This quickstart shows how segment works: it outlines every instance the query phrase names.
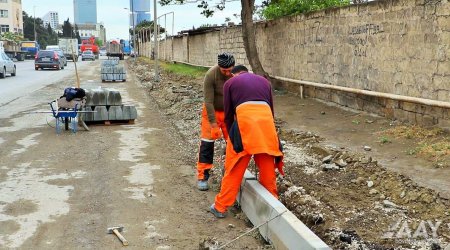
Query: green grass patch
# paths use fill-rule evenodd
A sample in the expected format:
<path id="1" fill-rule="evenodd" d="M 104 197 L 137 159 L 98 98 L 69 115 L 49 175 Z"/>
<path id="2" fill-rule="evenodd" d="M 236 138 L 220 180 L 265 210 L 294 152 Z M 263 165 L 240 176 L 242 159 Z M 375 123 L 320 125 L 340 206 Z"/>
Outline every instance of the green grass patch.
<path id="1" fill-rule="evenodd" d="M 382 144 L 390 143 L 393 142 L 389 139 L 390 138 L 386 136 L 382 136 L 380 137 L 379 138 L 379 142 Z"/>
<path id="2" fill-rule="evenodd" d="M 426 128 L 418 126 L 410 126 L 402 125 L 377 133 L 381 136 L 379 138 L 381 144 L 390 143 L 390 137 L 399 139 L 402 138 L 410 140 L 414 140 L 417 146 L 414 148 L 409 149 L 405 152 L 409 155 L 419 156 L 423 158 L 428 159 L 436 163 L 443 167 L 450 167 L 450 137 L 448 133 L 439 128 Z"/>
<path id="3" fill-rule="evenodd" d="M 165 71 L 175 74 L 180 75 L 193 77 L 195 78 L 204 77 L 205 73 L 207 72 L 208 68 L 199 67 L 187 65 L 179 63 L 163 63 L 162 66 Z"/>

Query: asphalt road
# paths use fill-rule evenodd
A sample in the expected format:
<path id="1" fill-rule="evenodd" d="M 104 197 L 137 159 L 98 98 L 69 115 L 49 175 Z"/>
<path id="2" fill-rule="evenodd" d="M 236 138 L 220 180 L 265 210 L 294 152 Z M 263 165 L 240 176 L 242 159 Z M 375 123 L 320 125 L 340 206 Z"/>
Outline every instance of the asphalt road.
<path id="1" fill-rule="evenodd" d="M 75 67 L 73 61 L 68 61 L 68 65 L 62 70 L 47 69 L 43 70 L 35 71 L 34 66 L 34 60 L 24 60 L 26 61 L 16 62 L 17 74 L 14 78 L 8 75 L 5 79 L 0 79 L 0 107 L 10 102 L 33 92 L 51 84 L 60 81 L 65 77 L 75 75 Z M 80 71 L 88 67 L 90 62 L 84 62 L 80 61 L 76 63 Z M 73 85 L 71 84 L 67 86 Z"/>

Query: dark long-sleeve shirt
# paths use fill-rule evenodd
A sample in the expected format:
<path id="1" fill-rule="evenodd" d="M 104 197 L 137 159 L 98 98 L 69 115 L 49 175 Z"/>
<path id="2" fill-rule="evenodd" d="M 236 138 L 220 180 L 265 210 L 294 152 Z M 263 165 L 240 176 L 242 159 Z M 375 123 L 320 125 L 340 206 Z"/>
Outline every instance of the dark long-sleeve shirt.
<path id="1" fill-rule="evenodd" d="M 273 115 L 273 101 L 271 85 L 269 81 L 263 77 L 252 73 L 242 73 L 236 76 L 225 82 L 223 91 L 224 97 L 224 105 L 225 123 L 229 132 L 232 124 L 233 124 L 235 117 L 235 111 L 237 106 L 245 102 L 252 101 L 263 101 L 267 103 L 270 107 Z"/>
<path id="2" fill-rule="evenodd" d="M 206 107 L 208 119 L 210 123 L 216 123 L 215 111 L 223 111 L 223 86 L 226 80 L 230 78 L 221 73 L 218 64 L 208 70 L 205 76 L 204 81 L 204 102 Z"/>

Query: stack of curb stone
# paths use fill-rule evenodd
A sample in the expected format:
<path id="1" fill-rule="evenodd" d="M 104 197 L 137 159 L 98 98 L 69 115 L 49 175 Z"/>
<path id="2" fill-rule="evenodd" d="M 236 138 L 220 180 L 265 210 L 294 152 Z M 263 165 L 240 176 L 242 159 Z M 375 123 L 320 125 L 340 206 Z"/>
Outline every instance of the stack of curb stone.
<path id="1" fill-rule="evenodd" d="M 110 59 L 102 61 L 101 70 L 101 76 L 102 82 L 111 81 L 121 81 L 125 82 L 126 80 L 126 71 L 124 65 L 120 64 L 119 63 L 119 59 L 117 58 L 113 58 L 115 59 Z"/>
<path id="2" fill-rule="evenodd" d="M 122 99 L 119 91 L 112 89 L 103 89 L 101 88 L 97 89 L 86 89 L 86 103 L 83 110 L 88 111 L 96 111 L 92 113 L 82 113 L 82 120 L 87 123 L 92 122 L 104 122 L 105 124 L 116 123 L 133 123 L 137 116 L 137 111 L 134 105 L 126 105 L 122 104 Z"/>

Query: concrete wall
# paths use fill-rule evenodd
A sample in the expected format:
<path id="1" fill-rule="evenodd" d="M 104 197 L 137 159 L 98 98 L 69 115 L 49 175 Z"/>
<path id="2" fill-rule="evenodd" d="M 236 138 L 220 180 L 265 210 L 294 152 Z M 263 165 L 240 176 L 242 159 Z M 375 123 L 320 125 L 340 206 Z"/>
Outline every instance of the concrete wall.
<path id="1" fill-rule="evenodd" d="M 256 28 L 257 43 L 260 59 L 266 71 L 272 75 L 321 83 L 443 101 L 450 101 L 450 3 L 446 0 L 384 0 L 340 8 L 331 9 L 258 23 Z M 384 115 L 388 117 L 428 125 L 439 123 L 444 126 L 450 126 L 448 109 L 427 108 L 421 105 L 389 101 L 382 99 L 314 88 L 306 88 L 305 93 L 310 96 L 319 98 L 354 108 Z M 175 38 L 173 52 L 175 60 L 209 66 L 215 63 L 215 55 L 222 51 L 232 52 L 240 63 L 248 65 L 243 45 L 241 27 L 235 26 L 204 34 Z M 298 85 L 279 81 L 277 85 L 298 93 Z M 217 38 L 220 46 L 215 46 Z"/>

